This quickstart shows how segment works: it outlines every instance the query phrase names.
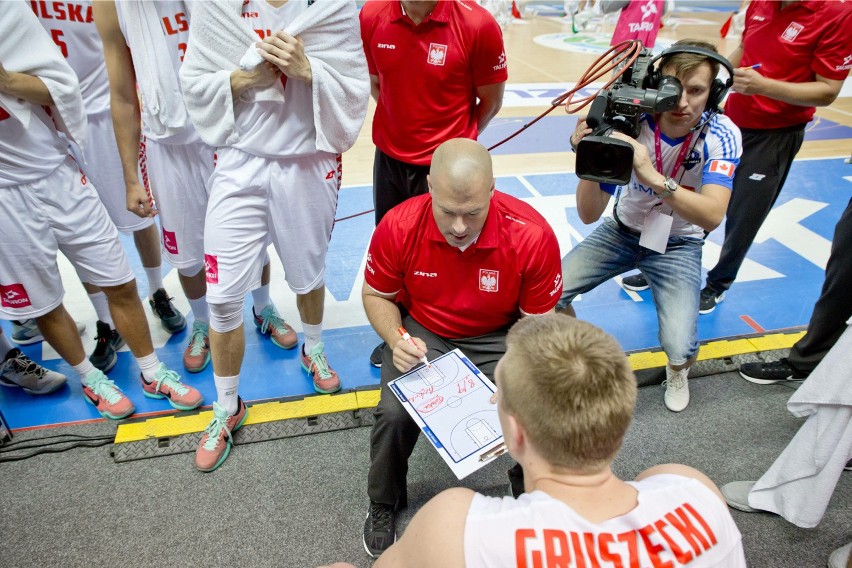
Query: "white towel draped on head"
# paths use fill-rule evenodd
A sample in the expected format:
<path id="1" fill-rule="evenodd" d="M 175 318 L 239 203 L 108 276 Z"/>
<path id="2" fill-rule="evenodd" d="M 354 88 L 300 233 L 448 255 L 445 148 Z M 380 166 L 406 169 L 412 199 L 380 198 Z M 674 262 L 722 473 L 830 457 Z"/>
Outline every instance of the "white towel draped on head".
<path id="1" fill-rule="evenodd" d="M 314 3 L 283 29 L 304 41 L 305 54 L 311 64 L 313 109 L 317 151 L 338 153 L 348 150 L 355 142 L 364 120 L 370 93 L 370 84 L 366 61 L 361 44 L 357 9 L 353 1 L 327 0 Z M 194 6 L 188 47 L 180 73 L 186 106 L 192 121 L 202 139 L 212 146 L 232 145 L 239 140 L 235 127 L 234 106 L 230 84 L 230 73 L 237 69 L 244 54 L 257 41 L 257 37 L 241 16 L 242 0 L 226 0 L 218 2 L 199 2 Z M 284 96 L 279 81 L 265 89 L 252 89 L 245 100 L 284 101 Z"/>
<path id="2" fill-rule="evenodd" d="M 57 47 L 37 19 L 27 2 L 0 2 L 0 61 L 6 70 L 36 76 L 42 80 L 53 98 L 53 118 L 58 128 L 81 147 L 85 147 L 87 135 L 87 121 L 77 77 Z M 0 104 L 15 119 L 28 127 L 30 116 L 30 103 L 19 100 L 7 94 L 0 93 Z"/>
<path id="3" fill-rule="evenodd" d="M 181 132 L 189 122 L 180 90 L 179 81 L 172 64 L 172 55 L 168 48 L 161 22 L 154 3 L 142 0 L 116 1 L 116 7 L 123 18 L 128 44 L 131 48 L 137 83 L 139 87 L 146 127 L 159 136 L 166 137 Z M 185 4 L 189 12 L 190 8 L 188 0 Z"/>

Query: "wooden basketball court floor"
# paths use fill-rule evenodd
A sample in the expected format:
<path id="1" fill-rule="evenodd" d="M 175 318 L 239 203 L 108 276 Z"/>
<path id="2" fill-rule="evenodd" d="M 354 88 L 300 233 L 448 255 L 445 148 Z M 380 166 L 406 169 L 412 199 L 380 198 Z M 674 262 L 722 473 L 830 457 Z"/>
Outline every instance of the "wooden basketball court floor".
<path id="1" fill-rule="evenodd" d="M 852 148 L 852 89 L 848 86 L 832 106 L 819 109 L 785 188 L 728 297 L 713 314 L 699 318 L 700 340 L 707 341 L 800 329 L 806 324 L 821 285 L 833 228 L 849 198 L 852 167 L 844 163 Z M 365 318 L 360 297 L 364 259 L 372 228 L 372 208 L 371 186 L 373 153 L 370 128 L 374 107 L 372 103 L 358 142 L 344 157 L 343 189 L 328 259 L 325 337 L 330 364 L 339 372 L 345 390 L 378 385 L 378 370 L 369 366 L 367 359 L 378 340 Z M 613 23 L 605 20 L 601 28 L 573 35 L 570 24 L 561 18 L 560 5 L 528 4 L 523 17 L 504 29 L 509 74 L 504 107 L 480 139 L 487 146 L 508 135 L 547 108 L 549 100 L 568 88 L 608 45 Z M 558 108 L 548 117 L 493 153 L 498 188 L 528 201 L 546 216 L 556 231 L 564 254 L 593 229 L 580 223 L 574 207 L 574 154 L 568 151 L 568 140 L 576 119 Z M 72 371 L 46 343 L 23 348 L 29 356 L 69 376 L 69 386 L 49 396 L 34 397 L 13 389 L 0 389 L 0 407 L 13 430 L 100 419 L 94 409 L 85 403 Z M 579 317 L 593 321 L 615 335 L 628 351 L 658 351 L 656 316 L 650 294 L 624 291 L 618 278 L 585 295 L 576 305 Z M 244 400 L 255 401 L 313 394 L 310 383 L 295 354 L 277 349 L 261 338 L 250 325 L 246 327 L 246 353 L 240 388 Z M 710 40 L 726 56 L 736 47 L 738 39 L 720 39 L 718 30 L 730 11 L 681 1 L 659 34 L 658 49 L 681 38 Z M 66 290 L 65 304 L 74 317 L 88 326 L 83 339 L 88 352 L 94 347 L 95 314 L 67 261 L 59 262 Z M 110 375 L 136 403 L 138 415 L 157 415 L 171 410 L 167 405 L 144 398 L 137 384 L 138 370 L 125 350 Z M 179 371 L 188 331 L 169 337 L 149 315 L 149 324 L 161 359 Z M 284 284 L 282 268 L 271 249 L 273 261 L 272 297 L 284 317 L 301 332 L 294 296 Z M 216 399 L 211 367 L 197 375 L 184 374 L 186 380 L 202 390 L 207 405 Z M 189 306 L 180 291 L 176 272 L 164 266 L 166 284 L 178 307 L 187 314 Z M 704 254 L 705 269 L 714 266 L 724 233 L 721 227 L 709 237 Z M 140 295 L 146 295 L 145 280 L 130 239 L 123 239 L 139 278 Z"/>

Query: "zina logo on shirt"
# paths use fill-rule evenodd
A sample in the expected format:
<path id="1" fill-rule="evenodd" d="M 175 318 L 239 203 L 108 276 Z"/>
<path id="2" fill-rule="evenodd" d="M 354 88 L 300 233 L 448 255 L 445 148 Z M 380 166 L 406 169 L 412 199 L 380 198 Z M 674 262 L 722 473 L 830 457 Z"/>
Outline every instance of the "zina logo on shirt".
<path id="1" fill-rule="evenodd" d="M 0 285 L 0 306 L 11 308 L 21 308 L 30 306 L 32 304 L 22 283 L 15 283 L 8 285 Z"/>

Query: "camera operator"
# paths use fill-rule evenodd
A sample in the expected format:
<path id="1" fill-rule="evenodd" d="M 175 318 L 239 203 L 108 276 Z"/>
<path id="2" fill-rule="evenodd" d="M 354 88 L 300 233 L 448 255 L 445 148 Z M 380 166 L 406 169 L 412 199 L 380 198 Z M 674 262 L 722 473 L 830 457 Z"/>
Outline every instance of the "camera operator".
<path id="1" fill-rule="evenodd" d="M 705 234 L 718 226 L 724 217 L 730 196 L 734 172 L 741 154 L 741 137 L 738 128 L 726 117 L 716 114 L 726 89 L 725 84 L 715 78 L 721 63 L 713 45 L 698 41 L 682 40 L 662 55 L 659 67 L 663 76 L 675 76 L 682 84 L 682 93 L 676 106 L 670 111 L 641 115 L 638 140 L 614 130 L 610 135 L 633 146 L 633 171 L 629 183 L 622 187 L 580 179 L 575 197 L 579 216 L 586 225 L 598 221 L 613 195 L 617 196 L 612 217 L 607 219 L 563 259 L 564 286 L 560 306 L 570 313 L 572 300 L 616 275 L 638 267 L 648 279 L 657 308 L 660 343 L 667 356 L 665 404 L 670 411 L 681 412 L 689 403 L 687 373 L 698 352 L 697 331 L 698 306 L 701 281 L 701 253 Z M 570 138 L 575 148 L 591 130 L 582 119 Z"/>

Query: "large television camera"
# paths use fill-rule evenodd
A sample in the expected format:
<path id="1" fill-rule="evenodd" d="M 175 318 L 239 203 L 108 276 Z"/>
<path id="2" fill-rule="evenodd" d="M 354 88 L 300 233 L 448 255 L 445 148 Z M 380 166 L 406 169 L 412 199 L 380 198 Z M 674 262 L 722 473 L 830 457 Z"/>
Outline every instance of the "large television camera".
<path id="1" fill-rule="evenodd" d="M 633 162 L 633 148 L 629 143 L 609 136 L 614 130 L 635 138 L 639 135 L 640 119 L 643 113 L 659 113 L 675 108 L 682 94 L 682 87 L 677 78 L 669 76 L 658 77 L 653 68 L 654 59 L 649 49 L 643 49 L 641 53 L 616 81 L 610 89 L 601 90 L 592 102 L 586 121 L 592 133 L 581 140 L 576 149 L 576 174 L 582 179 L 619 185 L 626 185 L 631 177 Z"/>

